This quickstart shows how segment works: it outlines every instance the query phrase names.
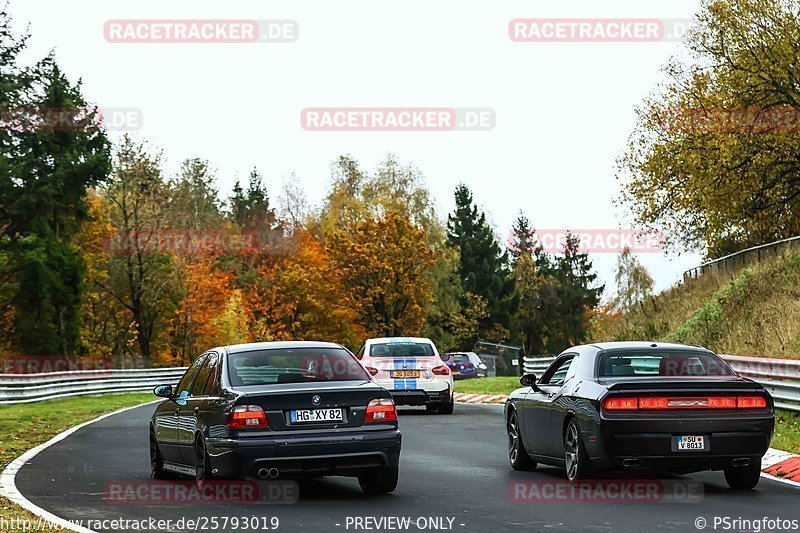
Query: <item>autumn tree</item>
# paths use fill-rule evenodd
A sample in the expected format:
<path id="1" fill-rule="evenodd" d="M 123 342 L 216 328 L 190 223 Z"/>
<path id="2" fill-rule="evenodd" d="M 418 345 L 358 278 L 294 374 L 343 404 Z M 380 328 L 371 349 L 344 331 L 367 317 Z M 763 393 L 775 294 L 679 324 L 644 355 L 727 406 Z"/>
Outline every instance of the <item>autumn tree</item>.
<path id="1" fill-rule="evenodd" d="M 151 153 L 146 145 L 125 136 L 115 152 L 114 171 L 111 180 L 102 192 L 109 206 L 109 222 L 115 230 L 108 236 L 107 245 L 111 255 L 108 266 L 109 278 L 106 282 L 98 280 L 109 294 L 129 310 L 135 329 L 139 352 L 146 362 L 152 355 L 154 351 L 152 346 L 162 322 L 170 311 L 169 292 L 173 278 L 171 259 L 167 250 L 159 250 L 160 233 L 169 227 L 167 218 L 169 191 L 161 173 L 161 156 L 159 152 Z"/>
<path id="2" fill-rule="evenodd" d="M 630 312 L 639 303 L 652 294 L 654 282 L 648 271 L 631 252 L 630 248 L 626 246 L 623 250 L 618 259 L 615 273 L 616 293 L 611 303 L 612 307 L 625 313 Z"/>
<path id="3" fill-rule="evenodd" d="M 109 215 L 110 211 L 107 198 L 92 190 L 87 197 L 90 219 L 82 225 L 75 241 L 86 264 L 85 283 L 86 289 L 81 316 L 81 333 L 82 353 L 113 362 L 115 368 L 123 368 L 134 361 L 134 348 L 136 344 L 136 329 L 130 310 L 119 300 L 111 295 L 109 290 L 112 272 L 109 266 L 114 258 L 113 251 L 109 246 L 110 238 L 113 234 L 113 228 Z"/>
<path id="4" fill-rule="evenodd" d="M 328 240 L 328 248 L 332 261 L 341 274 L 345 286 L 351 294 L 354 309 L 357 315 L 356 322 L 369 336 L 389 336 L 412 335 L 418 333 L 424 322 L 432 297 L 429 272 L 435 261 L 435 252 L 426 244 L 426 233 L 400 214 L 390 212 L 384 218 L 359 222 L 352 227 L 333 233 Z"/>
<path id="5" fill-rule="evenodd" d="M 695 25 L 684 40 L 687 53 L 669 62 L 664 68 L 667 79 L 638 109 L 638 124 L 631 137 L 627 152 L 619 161 L 624 190 L 622 200 L 632 213 L 635 224 L 664 231 L 668 244 L 675 248 L 703 249 L 712 258 L 750 246 L 800 234 L 800 132 L 797 119 L 800 106 L 800 56 L 796 47 L 800 39 L 800 4 L 791 0 L 703 0 Z"/>
<path id="6" fill-rule="evenodd" d="M 228 343 L 247 342 L 248 338 L 246 329 L 239 332 L 238 336 L 231 337 L 230 320 L 236 325 L 239 312 L 235 307 L 236 303 L 241 301 L 241 293 L 236 292 L 232 285 L 233 277 L 230 273 L 218 268 L 213 253 L 199 257 L 176 257 L 179 302 L 173 316 L 168 319 L 168 333 L 169 343 L 165 353 L 161 354 L 159 359 L 178 366 L 188 365 L 203 351 L 220 344 L 220 332 L 224 329 L 228 334 Z"/>
<path id="7" fill-rule="evenodd" d="M 296 246 L 291 253 L 278 259 L 273 266 L 261 269 L 262 276 L 250 294 L 255 309 L 259 310 L 255 326 L 255 334 L 263 338 L 287 340 L 326 339 L 352 346 L 363 333 L 363 329 L 353 327 L 357 317 L 353 307 L 353 295 L 346 290 L 339 270 L 332 264 L 326 247 L 304 229 L 297 227 Z"/>

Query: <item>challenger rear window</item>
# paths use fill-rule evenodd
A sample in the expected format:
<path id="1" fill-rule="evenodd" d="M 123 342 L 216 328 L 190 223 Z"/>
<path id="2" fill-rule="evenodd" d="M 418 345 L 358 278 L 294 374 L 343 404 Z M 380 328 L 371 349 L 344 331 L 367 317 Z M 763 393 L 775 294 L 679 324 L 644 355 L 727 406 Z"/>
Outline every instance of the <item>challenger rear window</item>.
<path id="1" fill-rule="evenodd" d="M 656 377 L 718 376 L 724 376 L 735 375 L 730 367 L 721 359 L 712 353 L 679 351 L 657 352 L 613 351 L 602 354 L 599 361 L 599 370 L 598 375 L 602 377 L 635 377 L 639 376 Z"/>
<path id="2" fill-rule="evenodd" d="M 252 351 L 232 354 L 228 355 L 228 372 L 231 383 L 235 386 L 261 385 L 270 384 L 368 380 L 369 378 L 364 368 L 350 353 L 343 349 L 298 348 L 296 349 L 279 349 Z"/>
<path id="3" fill-rule="evenodd" d="M 379 343 L 371 345 L 369 355 L 373 357 L 419 357 L 434 356 L 434 351 L 433 346 L 429 343 L 405 342 L 392 342 L 390 343 Z"/>

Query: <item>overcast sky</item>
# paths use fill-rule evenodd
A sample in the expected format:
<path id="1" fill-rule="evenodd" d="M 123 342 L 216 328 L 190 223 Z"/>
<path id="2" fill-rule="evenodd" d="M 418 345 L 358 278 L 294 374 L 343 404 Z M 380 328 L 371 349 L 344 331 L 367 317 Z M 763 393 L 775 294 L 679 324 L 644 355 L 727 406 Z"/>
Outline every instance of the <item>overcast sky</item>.
<path id="1" fill-rule="evenodd" d="M 184 157 L 207 157 L 218 170 L 219 186 L 224 196 L 255 164 L 267 178 L 272 195 L 277 195 L 283 177 L 295 171 L 312 202 L 319 202 L 328 186 L 330 162 L 348 152 L 370 170 L 390 151 L 422 171 L 443 215 L 453 207 L 452 190 L 461 181 L 468 185 L 503 239 L 521 208 L 538 228 L 627 228 L 613 202 L 619 192 L 613 164 L 624 148 L 634 124 L 634 108 L 662 77 L 660 66 L 681 48 L 679 42 L 533 43 L 512 42 L 508 33 L 509 20 L 520 18 L 606 18 L 689 19 L 699 7 L 698 0 L 671 0 L 658 3 L 623 0 L 555 2 L 519 1 L 411 0 L 403 2 L 312 0 L 250 0 L 230 1 L 176 0 L 98 1 L 11 0 L 10 10 L 19 29 L 30 23 L 32 60 L 55 48 L 59 62 L 73 80 L 83 78 L 85 97 L 104 108 L 140 108 L 144 123 L 134 134 L 164 148 L 171 172 Z M 103 23 L 113 19 L 244 19 L 297 21 L 300 38 L 290 43 L 210 44 L 154 44 L 106 42 Z M 489 131 L 399 132 L 307 131 L 300 126 L 301 110 L 311 107 L 426 107 L 491 108 L 497 125 Z M 639 254 L 662 290 L 679 279 L 683 271 L 701 262 L 697 255 Z M 595 254 L 593 259 L 602 279 L 612 288 L 615 255 Z"/>

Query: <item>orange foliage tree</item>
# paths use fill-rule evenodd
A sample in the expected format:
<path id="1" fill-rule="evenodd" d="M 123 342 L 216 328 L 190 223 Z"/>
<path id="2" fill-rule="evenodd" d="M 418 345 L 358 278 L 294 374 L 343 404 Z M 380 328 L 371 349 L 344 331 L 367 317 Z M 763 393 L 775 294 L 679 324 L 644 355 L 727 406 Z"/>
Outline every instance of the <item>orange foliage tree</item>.
<path id="1" fill-rule="evenodd" d="M 278 258 L 272 257 L 258 264 L 259 281 L 250 287 L 248 300 L 254 312 L 253 336 L 260 340 L 327 340 L 352 345 L 364 333 L 353 323 L 357 316 L 351 305 L 352 300 L 345 288 L 340 275 L 332 265 L 325 247 L 304 229 L 297 227 L 292 240 L 294 246 L 284 248 L 289 253 Z"/>
<path id="2" fill-rule="evenodd" d="M 217 267 L 217 257 L 200 255 L 192 257 L 180 256 L 175 258 L 177 273 L 176 279 L 179 285 L 178 293 L 182 296 L 173 316 L 168 323 L 169 340 L 167 352 L 159 354 L 159 363 L 187 364 L 206 349 L 223 344 L 235 342 L 248 342 L 247 330 L 240 332 L 240 339 L 221 339 L 225 323 L 221 318 L 230 312 L 231 302 L 243 302 L 241 295 L 233 286 L 233 274 Z M 235 316 L 248 313 L 245 308 L 231 313 Z"/>

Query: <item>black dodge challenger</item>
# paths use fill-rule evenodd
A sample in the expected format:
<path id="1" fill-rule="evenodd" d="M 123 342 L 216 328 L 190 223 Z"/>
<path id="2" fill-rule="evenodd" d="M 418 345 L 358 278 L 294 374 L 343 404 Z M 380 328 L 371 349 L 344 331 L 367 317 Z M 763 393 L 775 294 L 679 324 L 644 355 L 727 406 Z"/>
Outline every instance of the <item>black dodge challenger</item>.
<path id="1" fill-rule="evenodd" d="M 394 403 L 389 392 L 374 382 L 352 353 L 340 345 L 320 342 L 269 342 L 221 347 L 208 351 L 197 358 L 176 386 L 161 385 L 153 392 L 168 399 L 157 406 L 150 423 L 151 472 L 155 479 L 164 479 L 179 474 L 194 476 L 199 482 L 213 478 L 255 477 L 266 479 L 323 475 L 357 476 L 365 493 L 385 493 L 393 491 L 397 484 L 401 440 Z"/>
<path id="2" fill-rule="evenodd" d="M 569 481 L 589 479 L 603 471 L 646 467 L 658 472 L 688 473 L 706 470 L 723 470 L 730 488 L 747 489 L 755 487 L 759 480 L 761 459 L 769 447 L 774 427 L 774 410 L 772 398 L 760 384 L 737 375 L 718 355 L 700 347 L 665 343 L 621 342 L 579 346 L 567 350 L 558 356 L 537 382 L 534 374 L 526 374 L 519 379 L 523 387 L 513 392 L 504 406 L 511 466 L 516 470 L 533 470 L 538 463 L 565 467 Z"/>

